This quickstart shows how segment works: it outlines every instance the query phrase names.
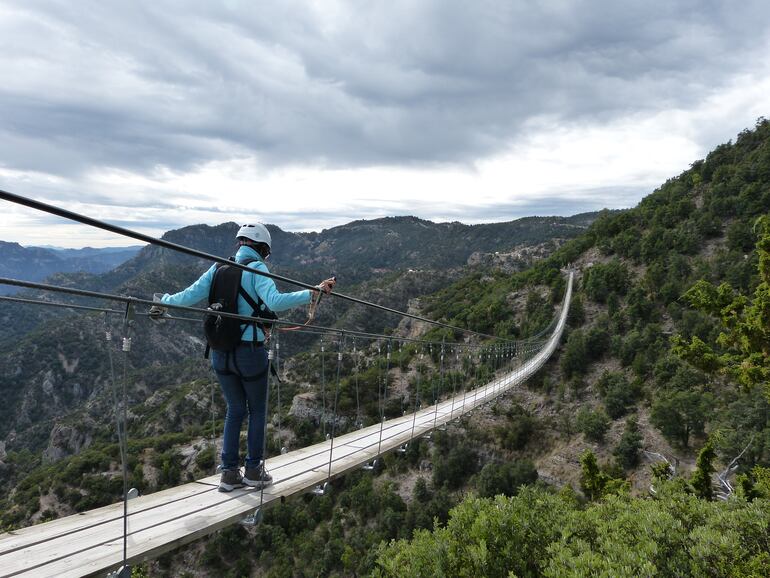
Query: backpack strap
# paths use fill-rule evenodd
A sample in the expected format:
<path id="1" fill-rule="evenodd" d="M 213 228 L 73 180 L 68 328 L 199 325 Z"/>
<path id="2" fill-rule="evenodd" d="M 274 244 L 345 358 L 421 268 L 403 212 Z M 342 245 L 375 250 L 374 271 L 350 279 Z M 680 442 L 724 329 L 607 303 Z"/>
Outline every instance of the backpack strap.
<path id="1" fill-rule="evenodd" d="M 243 287 L 241 284 L 239 287 L 239 294 L 247 303 L 252 309 L 252 316 L 262 317 L 262 309 L 265 305 L 263 300 L 257 295 L 257 301 L 254 300 Z M 263 322 L 254 322 L 253 325 L 261 330 L 267 339 L 268 332 Z M 240 264 L 249 266 L 247 265 L 259 260 L 252 258 L 248 258 Z M 255 331 L 253 340 L 256 341 L 256 333 Z"/>

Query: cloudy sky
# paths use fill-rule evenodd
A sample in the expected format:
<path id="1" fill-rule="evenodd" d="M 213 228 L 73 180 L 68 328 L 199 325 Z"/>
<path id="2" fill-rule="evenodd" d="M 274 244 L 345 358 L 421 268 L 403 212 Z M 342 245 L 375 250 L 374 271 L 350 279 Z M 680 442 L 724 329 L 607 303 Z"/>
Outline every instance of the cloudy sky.
<path id="1" fill-rule="evenodd" d="M 607 207 L 630 207 L 667 179 L 770 112 L 770 4 L 765 0 L 568 0 L 510 1 L 395 0 L 379 1 L 97 0 L 3 0 L 0 11 L 0 188 L 153 234 L 192 223 L 268 221 L 289 230 L 319 230 L 360 218 L 410 214 L 434 220 L 458 220 L 469 223 L 508 220 L 529 215 L 570 214 Z M 128 244 L 125 240 L 4 203 L 0 214 L 1 240 L 67 246 Z"/>

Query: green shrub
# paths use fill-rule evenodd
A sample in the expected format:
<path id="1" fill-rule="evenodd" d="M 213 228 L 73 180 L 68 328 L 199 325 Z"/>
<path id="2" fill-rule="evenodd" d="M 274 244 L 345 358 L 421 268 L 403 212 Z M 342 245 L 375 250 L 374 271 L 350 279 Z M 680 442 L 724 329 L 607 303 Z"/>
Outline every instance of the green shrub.
<path id="1" fill-rule="evenodd" d="M 513 496 L 518 493 L 520 486 L 531 484 L 537 481 L 538 475 L 537 470 L 532 462 L 528 460 L 516 460 L 516 461 L 499 464 L 491 463 L 485 465 L 479 474 L 476 485 L 479 496 L 484 497 L 492 497 L 499 495 Z"/>
<path id="2" fill-rule="evenodd" d="M 610 419 L 604 411 L 600 410 L 593 410 L 586 408 L 581 408 L 578 412 L 576 419 L 576 428 L 587 437 L 590 441 L 601 442 L 610 425 Z"/>
<path id="3" fill-rule="evenodd" d="M 637 420 L 634 415 L 627 419 L 624 431 L 617 445 L 613 451 L 614 456 L 621 468 L 628 470 L 639 464 L 640 452 L 642 448 L 642 436 L 639 430 Z"/>

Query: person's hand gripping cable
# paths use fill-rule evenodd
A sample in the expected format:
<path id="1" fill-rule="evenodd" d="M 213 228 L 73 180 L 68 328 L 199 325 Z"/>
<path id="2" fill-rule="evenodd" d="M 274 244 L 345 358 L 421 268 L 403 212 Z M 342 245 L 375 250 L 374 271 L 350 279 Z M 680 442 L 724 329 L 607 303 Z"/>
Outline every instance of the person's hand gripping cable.
<path id="1" fill-rule="evenodd" d="M 313 321 L 319 304 L 323 295 L 331 293 L 337 281 L 335 275 L 318 284 L 313 292 L 312 300 L 311 301 L 308 315 L 308 319 L 305 325 L 309 324 Z"/>
<path id="2" fill-rule="evenodd" d="M 156 321 L 161 321 L 162 323 L 164 317 L 168 317 L 168 309 L 160 304 L 163 294 L 159 293 L 153 293 L 153 301 L 159 304 L 152 305 L 148 313 L 151 320 Z"/>

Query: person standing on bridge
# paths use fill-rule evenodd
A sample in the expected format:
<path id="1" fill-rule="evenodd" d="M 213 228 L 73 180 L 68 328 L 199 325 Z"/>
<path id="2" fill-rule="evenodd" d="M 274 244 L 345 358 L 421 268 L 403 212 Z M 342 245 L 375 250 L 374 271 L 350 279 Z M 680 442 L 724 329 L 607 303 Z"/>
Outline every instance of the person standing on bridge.
<path id="1" fill-rule="evenodd" d="M 263 451 L 266 431 L 267 401 L 268 356 L 264 346 L 266 337 L 262 327 L 244 322 L 241 326 L 241 343 L 232 351 L 211 350 L 211 364 L 220 384 L 227 406 L 224 428 L 219 491 L 228 492 L 243 485 L 260 488 L 272 483 L 272 476 L 265 470 Z M 280 294 L 272 278 L 244 272 L 241 276 L 241 286 L 254 302 L 262 302 L 270 311 L 281 311 L 311 303 L 313 292 L 308 290 Z M 258 271 L 269 272 L 265 262 L 271 252 L 271 235 L 263 224 L 241 226 L 236 236 L 238 247 L 234 260 Z M 214 265 L 189 287 L 173 295 L 165 294 L 161 299 L 162 304 L 190 306 L 208 298 L 218 267 Z M 248 413 L 247 451 L 243 476 L 240 469 L 239 442 L 242 423 Z M 246 316 L 259 315 L 243 296 L 238 296 L 238 314 Z M 320 283 L 315 291 L 331 292 L 336 282 L 333 278 Z M 154 307 L 156 316 L 163 314 L 162 307 Z"/>

